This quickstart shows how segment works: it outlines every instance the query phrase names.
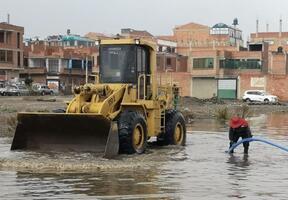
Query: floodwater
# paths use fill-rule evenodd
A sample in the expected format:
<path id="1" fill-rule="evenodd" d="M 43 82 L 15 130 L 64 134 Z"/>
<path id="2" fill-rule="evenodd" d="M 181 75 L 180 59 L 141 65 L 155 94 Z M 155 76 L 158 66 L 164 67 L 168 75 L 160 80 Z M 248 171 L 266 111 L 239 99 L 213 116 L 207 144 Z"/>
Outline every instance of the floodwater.
<path id="1" fill-rule="evenodd" d="M 187 146 L 182 148 L 169 147 L 159 147 L 151 146 L 144 155 L 121 155 L 115 160 L 107 160 L 91 154 L 70 154 L 52 153 L 48 154 L 31 152 L 9 152 L 11 138 L 0 138 L 0 199 L 82 199 L 206 199 L 287 199 L 288 169 L 287 152 L 275 148 L 261 143 L 254 142 L 250 144 L 249 156 L 243 155 L 243 147 L 239 146 L 233 156 L 225 153 L 228 143 L 226 126 L 211 120 L 202 120 L 193 124 L 187 138 Z M 279 113 L 275 114 L 257 116 L 249 119 L 254 136 L 261 137 L 282 145 L 288 147 L 288 114 Z"/>

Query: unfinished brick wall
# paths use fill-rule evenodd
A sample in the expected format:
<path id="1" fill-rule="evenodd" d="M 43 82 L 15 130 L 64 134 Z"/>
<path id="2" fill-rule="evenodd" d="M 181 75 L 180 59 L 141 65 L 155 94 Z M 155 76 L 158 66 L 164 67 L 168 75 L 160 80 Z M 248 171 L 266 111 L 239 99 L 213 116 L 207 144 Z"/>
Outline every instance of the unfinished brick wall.
<path id="1" fill-rule="evenodd" d="M 176 83 L 180 88 L 180 95 L 183 96 L 191 96 L 191 84 L 192 78 L 190 73 L 184 72 L 177 72 L 175 73 L 157 73 L 158 80 L 160 83 L 160 78 L 161 76 L 161 80 L 162 84 L 165 84 L 166 80 L 169 82 L 170 80 L 171 74 L 172 76 L 173 83 Z"/>
<path id="2" fill-rule="evenodd" d="M 189 54 L 190 46 L 201 46 L 202 44 L 207 42 L 207 41 L 210 37 L 210 32 L 209 34 L 210 28 L 207 26 L 195 23 L 190 23 L 174 28 L 174 38 L 176 39 L 177 43 L 177 52 L 182 55 L 187 55 Z"/>
<path id="3" fill-rule="evenodd" d="M 187 61 L 188 63 L 188 57 L 186 56 L 178 56 L 177 59 L 177 72 L 187 72 L 188 70 Z"/>
<path id="4" fill-rule="evenodd" d="M 282 75 L 286 75 L 287 73 L 287 55 L 286 53 L 282 53 L 270 52 L 269 55 L 268 68 L 268 72 L 269 74 Z"/>
<path id="5" fill-rule="evenodd" d="M 269 42 L 269 51 L 277 51 L 280 46 L 281 48 L 282 46 L 283 50 L 288 51 L 288 47 L 287 43 L 288 37 L 288 32 L 282 32 L 281 34 L 278 32 L 259 32 L 258 34 L 254 33 L 251 33 L 250 36 L 250 41 L 255 43 L 260 42 L 266 41 Z"/>
<path id="6" fill-rule="evenodd" d="M 274 75 L 254 74 L 242 74 L 240 77 L 239 87 L 240 91 L 238 91 L 239 95 L 238 97 L 241 98 L 246 90 L 265 90 L 271 94 L 278 96 L 280 101 L 288 101 L 288 92 L 287 94 L 288 88 L 288 77 L 284 75 Z M 263 78 L 264 82 L 263 81 L 264 84 L 262 88 L 259 84 L 258 86 L 260 87 L 254 87 L 251 83 L 251 79 L 253 78 Z"/>
<path id="7" fill-rule="evenodd" d="M 248 74 L 241 74 L 239 78 L 238 85 L 239 83 L 238 92 L 238 98 L 242 98 L 243 95 L 246 90 L 265 90 L 266 85 L 265 81 L 268 82 L 265 80 L 266 78 L 263 74 L 259 73 L 252 74 L 246 73 Z M 251 84 L 251 79 L 253 78 L 257 78 L 262 79 L 260 78 L 264 79 L 263 85 L 262 86 L 260 82 L 260 84 L 256 85 Z"/>
<path id="8" fill-rule="evenodd" d="M 270 93 L 274 95 L 278 96 L 281 101 L 288 101 L 288 77 L 283 75 L 268 75 L 267 78 L 267 83 L 266 90 Z"/>

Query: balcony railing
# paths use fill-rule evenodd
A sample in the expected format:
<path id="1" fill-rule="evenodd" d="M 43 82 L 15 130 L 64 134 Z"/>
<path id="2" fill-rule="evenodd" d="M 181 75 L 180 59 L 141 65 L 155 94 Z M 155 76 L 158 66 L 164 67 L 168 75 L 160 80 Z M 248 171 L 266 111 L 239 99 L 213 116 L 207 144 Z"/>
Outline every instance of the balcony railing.
<path id="1" fill-rule="evenodd" d="M 227 69 L 262 69 L 262 62 L 259 60 L 220 60 L 220 68 Z"/>
<path id="2" fill-rule="evenodd" d="M 77 75 L 85 75 L 86 74 L 85 69 L 69 69 L 65 68 L 62 72 L 62 74 L 66 74 Z M 92 72 L 89 68 L 88 73 L 90 74 Z"/>

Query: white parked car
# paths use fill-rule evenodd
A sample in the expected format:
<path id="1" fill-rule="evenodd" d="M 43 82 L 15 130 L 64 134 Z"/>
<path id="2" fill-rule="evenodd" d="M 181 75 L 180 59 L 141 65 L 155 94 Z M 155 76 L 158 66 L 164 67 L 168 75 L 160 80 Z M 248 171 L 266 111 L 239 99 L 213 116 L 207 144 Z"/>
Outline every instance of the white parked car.
<path id="1" fill-rule="evenodd" d="M 278 97 L 273 95 L 271 95 L 263 90 L 247 90 L 246 92 L 245 90 L 243 97 L 242 96 L 243 101 L 248 102 L 259 102 L 270 103 L 268 102 L 274 103 L 278 102 Z"/>

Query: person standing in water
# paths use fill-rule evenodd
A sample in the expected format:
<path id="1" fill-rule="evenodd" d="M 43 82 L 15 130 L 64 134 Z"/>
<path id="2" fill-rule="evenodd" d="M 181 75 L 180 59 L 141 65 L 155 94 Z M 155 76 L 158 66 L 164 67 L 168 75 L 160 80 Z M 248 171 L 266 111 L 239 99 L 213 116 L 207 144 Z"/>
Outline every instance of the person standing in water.
<path id="1" fill-rule="evenodd" d="M 230 119 L 229 126 L 229 133 L 230 147 L 238 141 L 240 137 L 243 139 L 252 137 L 251 131 L 248 123 L 245 119 L 240 117 L 236 115 Z M 244 142 L 243 144 L 244 150 L 244 154 L 248 154 L 249 146 L 249 142 Z M 230 152 L 233 153 L 233 151 Z"/>

